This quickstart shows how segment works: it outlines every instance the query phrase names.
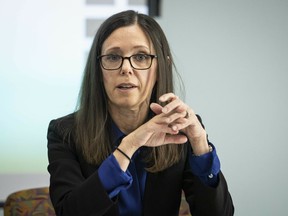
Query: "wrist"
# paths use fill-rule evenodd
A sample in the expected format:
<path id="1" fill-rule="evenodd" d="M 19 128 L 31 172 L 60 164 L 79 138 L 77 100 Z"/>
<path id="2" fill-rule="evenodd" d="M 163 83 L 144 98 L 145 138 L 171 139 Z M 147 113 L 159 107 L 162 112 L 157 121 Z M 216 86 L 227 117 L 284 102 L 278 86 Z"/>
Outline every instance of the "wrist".
<path id="1" fill-rule="evenodd" d="M 129 137 L 127 136 L 123 138 L 119 146 L 122 151 L 124 151 L 126 155 L 130 158 L 132 158 L 132 157 L 136 151 L 137 151 L 139 147 L 136 146 L 132 144 L 134 142 L 131 142 Z"/>
<path id="2" fill-rule="evenodd" d="M 194 152 L 194 149 L 193 152 L 193 156 L 199 156 L 209 153 L 213 151 L 213 147 L 212 146 L 208 144 L 208 150 L 206 149 L 201 152 Z"/>
<path id="3" fill-rule="evenodd" d="M 131 157 L 130 157 L 122 150 L 117 146 L 115 146 L 115 150 L 119 151 L 122 155 L 123 156 L 128 160 L 129 160 L 129 162 L 133 161 L 131 159 Z"/>
<path id="4" fill-rule="evenodd" d="M 189 139 L 191 146 L 193 150 L 193 154 L 197 156 L 199 156 L 205 154 L 209 152 L 211 152 L 211 148 L 213 150 L 212 146 L 208 144 L 206 132 L 203 135 L 197 138 Z"/>

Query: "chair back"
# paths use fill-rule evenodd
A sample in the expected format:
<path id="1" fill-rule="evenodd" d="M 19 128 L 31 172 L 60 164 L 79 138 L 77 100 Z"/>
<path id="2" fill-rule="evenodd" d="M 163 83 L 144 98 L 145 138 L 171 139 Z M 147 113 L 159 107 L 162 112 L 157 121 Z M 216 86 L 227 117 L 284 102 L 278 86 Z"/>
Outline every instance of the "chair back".
<path id="1" fill-rule="evenodd" d="M 55 212 L 50 199 L 49 192 L 49 188 L 47 187 L 42 187 L 40 188 L 34 188 L 18 191 L 13 193 L 8 196 L 4 204 L 4 216 L 56 216 Z"/>
<path id="2" fill-rule="evenodd" d="M 185 195 L 183 191 L 182 190 L 181 200 L 179 212 L 179 216 L 192 216 L 190 212 L 189 206 L 185 198 Z"/>

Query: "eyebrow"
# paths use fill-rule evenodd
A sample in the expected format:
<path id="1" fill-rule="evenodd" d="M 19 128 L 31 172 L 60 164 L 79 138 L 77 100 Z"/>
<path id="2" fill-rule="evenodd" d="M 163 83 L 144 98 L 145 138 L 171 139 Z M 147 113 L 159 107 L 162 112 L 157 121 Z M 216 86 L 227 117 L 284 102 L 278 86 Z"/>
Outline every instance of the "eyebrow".
<path id="1" fill-rule="evenodd" d="M 121 47 L 115 46 L 117 47 L 112 47 L 105 50 L 102 50 L 106 52 L 113 51 L 121 51 L 122 50 Z M 136 49 L 144 49 L 150 52 L 150 48 L 146 46 L 138 45 L 140 46 L 135 46 L 132 48 L 133 50 Z"/>

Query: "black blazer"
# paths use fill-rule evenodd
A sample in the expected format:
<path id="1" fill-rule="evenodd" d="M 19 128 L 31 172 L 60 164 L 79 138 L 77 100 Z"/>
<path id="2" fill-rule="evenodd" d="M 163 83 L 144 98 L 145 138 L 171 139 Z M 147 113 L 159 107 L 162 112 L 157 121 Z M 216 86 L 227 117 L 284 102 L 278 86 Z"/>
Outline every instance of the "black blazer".
<path id="1" fill-rule="evenodd" d="M 75 144 L 73 134 L 67 135 L 67 128 L 73 131 L 74 121 L 74 113 L 65 117 L 50 122 L 48 130 L 48 155 L 49 161 L 48 170 L 50 174 L 50 196 L 57 215 L 70 216 L 119 216 L 117 199 L 111 200 L 105 190 L 98 176 L 98 166 L 92 165 L 87 163 L 82 156 L 81 152 L 75 148 Z M 144 198 L 143 203 L 143 216 L 177 216 L 179 213 L 179 209 L 181 198 L 181 191 L 184 190 L 186 198 L 193 216 L 224 216 L 233 215 L 234 209 L 231 197 L 229 193 L 225 179 L 221 171 L 219 174 L 219 185 L 215 188 L 206 186 L 188 169 L 187 160 L 187 152 L 190 144 L 188 142 L 185 147 L 185 153 L 182 159 L 178 163 L 167 169 L 161 172 L 155 173 L 147 173 Z"/>

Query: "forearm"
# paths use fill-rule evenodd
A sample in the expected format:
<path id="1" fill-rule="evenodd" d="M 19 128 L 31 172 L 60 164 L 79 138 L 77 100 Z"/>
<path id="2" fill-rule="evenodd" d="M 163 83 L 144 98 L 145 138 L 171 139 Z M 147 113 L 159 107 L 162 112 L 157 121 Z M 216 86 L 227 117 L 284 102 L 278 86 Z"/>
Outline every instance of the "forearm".
<path id="1" fill-rule="evenodd" d="M 191 144 L 191 147 L 193 151 L 193 154 L 198 156 L 203 155 L 209 152 L 210 150 L 209 145 L 207 139 L 207 135 L 204 129 L 203 130 L 202 134 L 198 137 L 194 137 L 192 138 L 188 136 L 189 143 Z"/>
<path id="2" fill-rule="evenodd" d="M 118 149 L 115 149 L 113 153 L 113 154 L 117 161 L 121 169 L 125 172 L 127 169 L 130 163 L 130 161 L 134 154 L 138 149 L 139 147 L 135 145 L 133 145 L 129 139 L 131 139 L 128 134 L 128 136 L 124 137 L 118 147 Z M 132 136 L 131 134 L 130 136 Z"/>

